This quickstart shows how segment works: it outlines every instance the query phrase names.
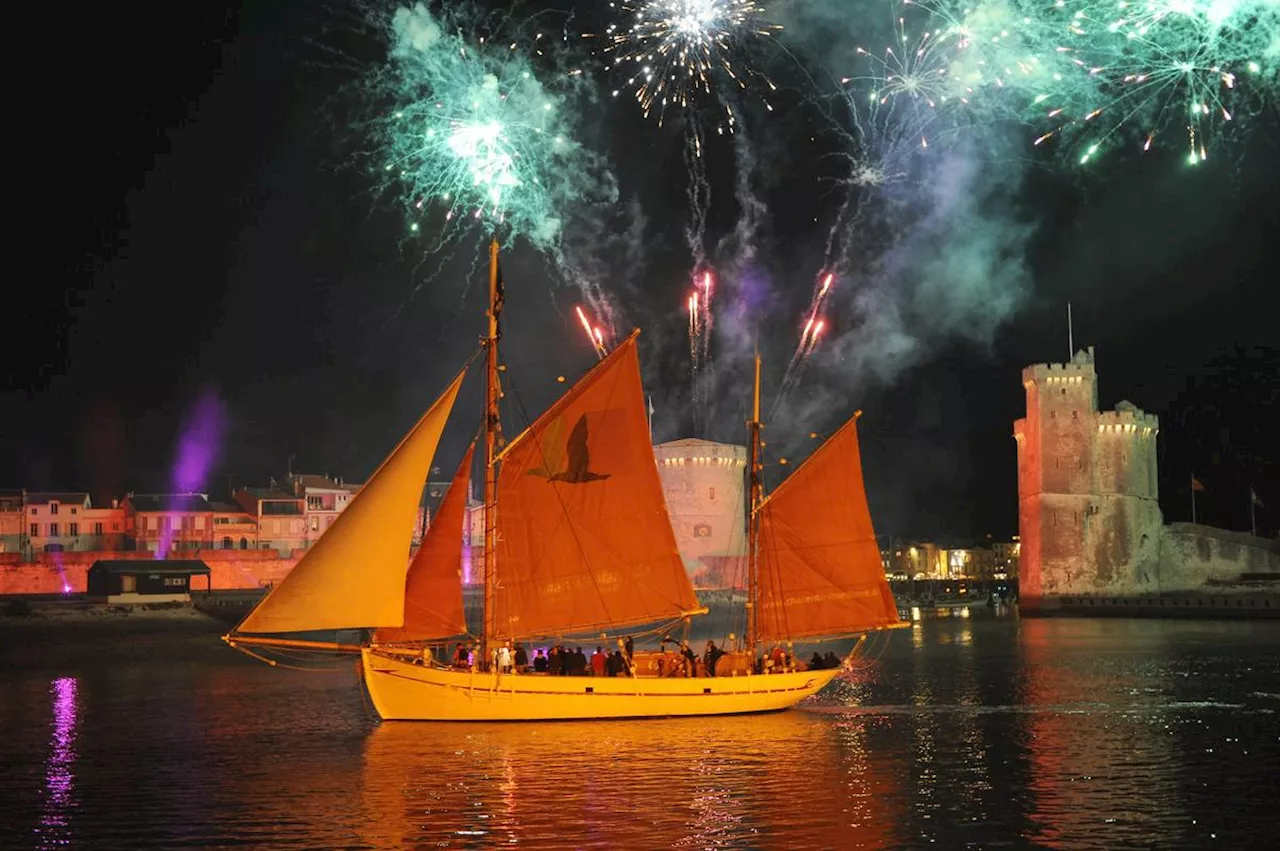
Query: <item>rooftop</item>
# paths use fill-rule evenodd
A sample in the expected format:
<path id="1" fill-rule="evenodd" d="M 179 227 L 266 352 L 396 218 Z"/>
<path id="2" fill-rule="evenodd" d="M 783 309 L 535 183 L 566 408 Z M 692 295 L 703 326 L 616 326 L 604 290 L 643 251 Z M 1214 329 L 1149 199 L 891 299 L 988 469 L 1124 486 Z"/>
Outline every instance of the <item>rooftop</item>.
<path id="1" fill-rule="evenodd" d="M 210 569 L 202 560 L 181 560 L 137 559 L 135 560 L 99 560 L 94 562 L 89 569 L 89 573 L 134 574 L 187 575 L 210 575 Z"/>
<path id="2" fill-rule="evenodd" d="M 203 494 L 136 494 L 128 496 L 127 500 L 136 512 L 164 512 L 169 511 L 192 512 L 210 512 L 214 510 L 211 504 Z"/>
<path id="3" fill-rule="evenodd" d="M 47 504 L 53 502 L 82 504 L 89 503 L 89 494 L 85 492 L 27 492 L 25 496 L 26 504 L 31 505 Z"/>
<path id="4" fill-rule="evenodd" d="M 241 490 L 256 499 L 264 501 L 287 501 L 296 502 L 299 498 L 292 494 L 275 488 L 264 488 L 248 487 Z"/>
<path id="5" fill-rule="evenodd" d="M 234 504 L 223 502 L 210 501 L 211 509 L 216 513 L 244 515 L 246 517 L 250 516 L 241 506 Z"/>
<path id="6" fill-rule="evenodd" d="M 326 475 L 296 474 L 291 477 L 295 489 L 308 490 L 346 491 L 348 489 L 342 484 Z"/>

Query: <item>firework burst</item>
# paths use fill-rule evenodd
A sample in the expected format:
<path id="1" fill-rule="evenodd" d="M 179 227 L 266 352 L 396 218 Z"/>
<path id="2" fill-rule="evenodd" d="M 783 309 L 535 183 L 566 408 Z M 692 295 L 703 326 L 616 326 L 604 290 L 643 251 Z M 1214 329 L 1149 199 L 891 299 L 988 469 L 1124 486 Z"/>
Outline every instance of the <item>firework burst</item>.
<path id="1" fill-rule="evenodd" d="M 762 6 L 753 0 L 654 0 L 650 2 L 620 4 L 620 8 L 633 16 L 630 25 L 611 25 L 605 33 L 607 44 L 603 51 L 611 58 L 611 67 L 626 81 L 614 93 L 615 97 L 624 89 L 631 91 L 647 116 L 656 114 L 660 124 L 668 108 L 687 108 L 701 96 L 711 95 L 721 83 L 744 90 L 751 81 L 760 81 L 764 92 L 776 90 L 773 82 L 750 64 L 748 47 L 754 39 L 767 38 L 782 28 L 766 21 Z M 722 129 L 732 133 L 736 119 L 730 106 L 721 98 L 725 114 Z M 766 107 L 773 109 L 765 96 Z"/>
<path id="2" fill-rule="evenodd" d="M 1106 148 L 1131 143 L 1146 152 L 1167 135 L 1183 137 L 1189 163 L 1194 165 L 1207 159 L 1212 141 L 1232 135 L 1239 122 L 1275 93 L 1275 74 L 1280 34 L 1280 5 L 1272 0 L 1133 0 L 1129 2 L 1085 2 L 1081 0 L 1058 0 L 1060 39 L 1087 69 L 1093 84 L 1066 101 L 1073 106 L 1048 110 L 1051 128 L 1036 139 L 1037 145 L 1059 136 L 1080 165 L 1090 162 Z"/>
<path id="3" fill-rule="evenodd" d="M 387 62 L 371 70 L 362 81 L 361 95 L 375 112 L 368 124 L 378 170 L 384 176 L 384 188 L 402 200 L 413 232 L 440 229 L 443 241 L 476 223 L 527 239 L 541 250 L 557 253 L 564 216 L 573 205 L 588 201 L 609 183 L 603 161 L 575 140 L 582 88 L 575 71 L 553 69 L 552 51 L 540 34 L 497 40 L 467 8 L 419 3 L 380 11 L 373 19 L 389 45 Z"/>

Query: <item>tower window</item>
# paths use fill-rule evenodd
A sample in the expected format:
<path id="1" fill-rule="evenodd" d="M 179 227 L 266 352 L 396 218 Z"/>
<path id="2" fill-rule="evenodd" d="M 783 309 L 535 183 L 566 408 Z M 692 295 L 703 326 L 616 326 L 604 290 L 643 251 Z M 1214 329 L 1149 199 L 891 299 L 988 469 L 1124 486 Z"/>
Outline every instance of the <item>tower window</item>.
<path id="1" fill-rule="evenodd" d="M 1078 419 L 1078 411 L 1073 409 L 1072 412 L 1072 418 L 1074 419 Z"/>
<path id="2" fill-rule="evenodd" d="M 1050 418 L 1056 418 L 1056 410 L 1051 410 L 1050 413 Z"/>
<path id="3" fill-rule="evenodd" d="M 1065 396 L 1066 394 L 1066 388 L 1062 388 L 1061 393 L 1061 394 Z"/>

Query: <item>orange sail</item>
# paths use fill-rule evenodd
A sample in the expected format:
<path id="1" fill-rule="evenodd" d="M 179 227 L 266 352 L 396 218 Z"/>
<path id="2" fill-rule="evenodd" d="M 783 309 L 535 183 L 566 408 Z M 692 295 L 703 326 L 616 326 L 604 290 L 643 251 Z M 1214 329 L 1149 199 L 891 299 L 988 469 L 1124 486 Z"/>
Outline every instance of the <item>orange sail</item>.
<path id="1" fill-rule="evenodd" d="M 491 638 L 542 636 L 655 622 L 699 610 L 697 599 L 684 569 L 668 517 L 648 431 L 636 344 L 635 332 L 509 446 L 502 459 L 497 488 L 497 555 Z"/>
<path id="2" fill-rule="evenodd" d="M 404 616 L 405 574 L 421 492 L 443 429 L 464 376 L 461 372 L 384 462 L 314 546 L 308 550 L 286 577 L 246 617 L 232 634 L 293 632 L 402 625 Z"/>
<path id="3" fill-rule="evenodd" d="M 475 443 L 468 448 L 408 570 L 405 587 L 404 626 L 377 629 L 374 639 L 377 643 L 409 642 L 457 636 L 467 633 L 463 606 L 461 566 L 463 541 L 463 525 L 469 491 L 470 470 Z"/>
<path id="4" fill-rule="evenodd" d="M 760 640 L 769 641 L 847 634 L 898 623 L 897 605 L 886 581 L 864 490 L 855 415 L 763 502 L 758 514 L 759 523 L 757 636 Z"/>

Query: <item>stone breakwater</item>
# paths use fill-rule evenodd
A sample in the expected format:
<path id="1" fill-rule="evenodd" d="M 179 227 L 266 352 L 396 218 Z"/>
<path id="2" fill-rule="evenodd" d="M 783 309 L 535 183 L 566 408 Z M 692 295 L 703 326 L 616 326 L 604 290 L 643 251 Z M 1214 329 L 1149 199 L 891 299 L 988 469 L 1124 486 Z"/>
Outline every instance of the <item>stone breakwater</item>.
<path id="1" fill-rule="evenodd" d="M 89 567 L 96 561 L 104 559 L 154 561 L 154 554 L 145 552 L 66 552 L 62 553 L 43 553 L 26 562 L 18 553 L 0 553 L 0 596 L 72 593 L 84 593 L 87 589 L 86 578 Z M 200 559 L 211 569 L 210 582 L 214 590 L 256 589 L 279 582 L 297 564 L 301 551 L 285 556 L 274 550 L 199 550 L 173 554 L 175 558 Z M 193 591 L 203 590 L 204 578 L 196 577 L 193 581 Z"/>

